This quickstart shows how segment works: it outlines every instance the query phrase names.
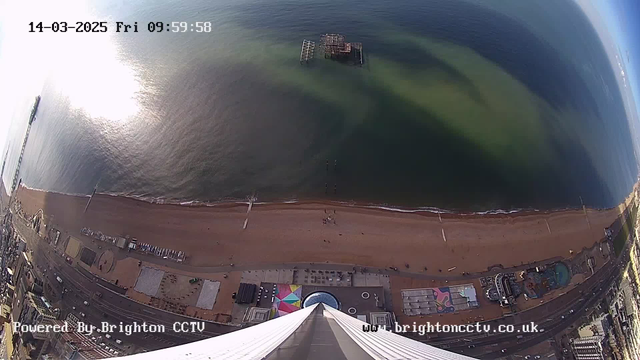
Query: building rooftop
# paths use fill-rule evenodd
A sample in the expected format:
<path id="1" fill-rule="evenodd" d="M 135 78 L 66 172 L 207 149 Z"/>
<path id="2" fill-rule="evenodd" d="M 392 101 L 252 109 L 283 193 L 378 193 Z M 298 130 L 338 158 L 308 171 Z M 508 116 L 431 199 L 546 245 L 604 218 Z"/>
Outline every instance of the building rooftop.
<path id="1" fill-rule="evenodd" d="M 403 312 L 407 315 L 424 315 L 448 313 L 465 310 L 478 307 L 479 305 L 475 288 L 472 284 L 462 284 L 436 288 L 405 289 L 401 291 L 403 302 Z"/>
<path id="2" fill-rule="evenodd" d="M 44 318 L 51 319 L 55 319 L 56 315 L 51 311 L 51 305 L 46 302 L 42 296 L 39 296 L 29 291 L 28 296 L 29 301 L 32 305 Z"/>

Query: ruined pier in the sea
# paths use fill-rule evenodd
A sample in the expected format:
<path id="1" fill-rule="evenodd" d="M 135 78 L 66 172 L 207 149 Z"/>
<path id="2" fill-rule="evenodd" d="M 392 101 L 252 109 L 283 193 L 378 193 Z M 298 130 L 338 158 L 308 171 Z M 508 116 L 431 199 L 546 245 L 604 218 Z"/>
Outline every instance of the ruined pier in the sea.
<path id="1" fill-rule="evenodd" d="M 352 42 L 346 42 L 346 36 L 339 34 L 323 34 L 321 38 L 320 42 L 324 52 L 324 57 L 335 60 L 352 62 L 357 65 L 362 65 L 364 61 L 363 56 L 362 43 Z"/>
<path id="2" fill-rule="evenodd" d="M 302 47 L 300 57 L 300 63 L 303 64 L 303 63 L 307 63 L 314 58 L 315 52 L 315 42 L 308 40 L 304 39 L 302 43 Z"/>
<path id="3" fill-rule="evenodd" d="M 363 50 L 362 43 L 354 42 L 346 42 L 346 36 L 339 34 L 325 34 L 320 37 L 320 42 L 319 51 L 324 54 L 325 59 L 329 59 L 351 63 L 357 65 L 362 65 L 364 62 Z M 304 39 L 302 45 L 300 60 L 301 64 L 305 64 L 314 58 L 315 52 L 315 42 Z"/>

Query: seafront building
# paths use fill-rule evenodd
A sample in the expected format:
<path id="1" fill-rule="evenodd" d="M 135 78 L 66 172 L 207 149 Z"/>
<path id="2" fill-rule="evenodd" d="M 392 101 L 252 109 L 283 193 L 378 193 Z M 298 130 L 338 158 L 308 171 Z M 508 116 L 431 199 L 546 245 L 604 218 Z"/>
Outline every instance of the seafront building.
<path id="1" fill-rule="evenodd" d="M 604 337 L 599 335 L 589 337 L 574 339 L 571 344 L 575 360 L 604 360 L 603 345 Z"/>

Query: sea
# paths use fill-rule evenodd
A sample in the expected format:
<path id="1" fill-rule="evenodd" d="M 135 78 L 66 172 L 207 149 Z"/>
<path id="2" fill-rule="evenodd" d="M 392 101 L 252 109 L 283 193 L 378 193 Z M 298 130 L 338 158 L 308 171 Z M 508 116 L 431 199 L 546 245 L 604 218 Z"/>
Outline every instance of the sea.
<path id="1" fill-rule="evenodd" d="M 90 194 L 97 185 L 98 192 L 178 202 L 243 200 L 255 195 L 260 202 L 327 200 L 392 208 L 437 209 L 466 212 L 471 211 L 572 208 L 583 204 L 596 208 L 614 207 L 628 195 L 638 175 L 637 158 L 616 75 L 593 26 L 574 1 L 371 0 L 173 1 L 75 0 L 58 4 L 17 2 L 15 23 L 4 24 L 0 64 L 13 64 L 12 77 L 0 82 L 0 88 L 14 97 L 8 141 L 1 155 L 8 151 L 4 182 L 10 184 L 19 156 L 33 98 L 40 93 L 42 99 L 26 147 L 19 177 L 27 187 L 72 194 Z M 299 64 L 300 48 L 303 39 L 317 42 L 323 33 L 341 33 L 349 41 L 363 43 L 364 65 L 356 66 L 325 59 L 320 53 L 308 64 Z M 28 32 L 28 22 L 107 21 L 107 33 Z M 116 32 L 116 23 L 137 24 L 138 32 Z M 166 31 L 172 23 L 186 32 Z M 197 22 L 211 31 L 195 32 Z"/>

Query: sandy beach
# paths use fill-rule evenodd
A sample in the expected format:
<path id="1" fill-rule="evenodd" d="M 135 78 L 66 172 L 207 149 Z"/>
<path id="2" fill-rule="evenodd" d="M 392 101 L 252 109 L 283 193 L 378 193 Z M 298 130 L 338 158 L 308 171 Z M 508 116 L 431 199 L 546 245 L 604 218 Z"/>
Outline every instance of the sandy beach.
<path id="1" fill-rule="evenodd" d="M 505 215 L 462 215 L 423 213 L 404 213 L 319 202 L 255 205 L 249 215 L 248 228 L 243 230 L 248 205 L 229 204 L 212 207 L 153 204 L 130 198 L 101 195 L 94 196 L 88 211 L 83 213 L 88 197 L 50 193 L 21 187 L 17 197 L 26 213 L 31 215 L 43 208 L 47 223 L 79 237 L 81 227 L 87 227 L 111 235 L 130 235 L 142 242 L 183 251 L 189 256 L 188 263 L 195 266 L 252 265 L 304 262 L 326 262 L 381 267 L 396 266 L 406 271 L 425 272 L 432 274 L 446 273 L 448 268 L 457 267 L 451 274 L 486 271 L 488 267 L 500 264 L 506 267 L 557 257 L 570 257 L 570 250 L 577 254 L 583 247 L 590 247 L 604 236 L 603 229 L 611 224 L 621 212 L 623 207 L 604 210 L 574 210 L 520 213 Z M 322 222 L 329 214 L 336 224 Z"/>

